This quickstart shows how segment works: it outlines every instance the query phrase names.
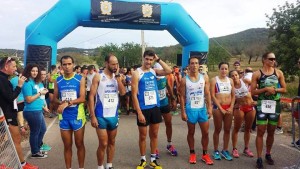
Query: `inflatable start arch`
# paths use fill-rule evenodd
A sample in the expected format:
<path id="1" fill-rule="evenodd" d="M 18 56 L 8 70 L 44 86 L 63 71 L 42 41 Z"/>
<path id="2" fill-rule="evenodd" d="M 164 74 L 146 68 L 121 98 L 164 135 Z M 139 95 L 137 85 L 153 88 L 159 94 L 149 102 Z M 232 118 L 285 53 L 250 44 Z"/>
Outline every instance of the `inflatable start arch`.
<path id="1" fill-rule="evenodd" d="M 154 30 L 166 30 L 183 46 L 182 61 L 182 66 L 185 67 L 188 63 L 188 58 L 192 56 L 196 56 L 200 58 L 202 63 L 206 62 L 208 47 L 208 37 L 202 29 L 180 5 L 176 3 L 150 2 L 146 2 L 134 0 L 59 0 L 51 9 L 31 23 L 26 29 L 25 54 L 24 60 L 25 64 L 34 62 L 48 69 L 52 64 L 56 64 L 57 48 L 57 43 L 76 28 L 77 26 L 90 27 L 110 28 L 123 29 Z"/>

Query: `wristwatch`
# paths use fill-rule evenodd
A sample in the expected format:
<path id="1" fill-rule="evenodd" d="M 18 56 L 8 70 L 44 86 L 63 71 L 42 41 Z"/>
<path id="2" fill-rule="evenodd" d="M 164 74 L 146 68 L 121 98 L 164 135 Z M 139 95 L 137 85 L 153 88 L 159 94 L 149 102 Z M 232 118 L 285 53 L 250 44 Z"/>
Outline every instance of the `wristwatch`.
<path id="1" fill-rule="evenodd" d="M 115 74 L 116 79 L 118 77 L 120 77 L 120 74 Z"/>

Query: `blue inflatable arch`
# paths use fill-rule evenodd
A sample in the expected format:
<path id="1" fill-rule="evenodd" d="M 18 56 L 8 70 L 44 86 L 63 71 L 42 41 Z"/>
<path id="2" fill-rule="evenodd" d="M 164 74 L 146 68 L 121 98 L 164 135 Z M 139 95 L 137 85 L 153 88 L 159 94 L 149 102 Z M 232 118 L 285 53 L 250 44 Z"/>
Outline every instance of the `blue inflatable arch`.
<path id="1" fill-rule="evenodd" d="M 25 64 L 34 62 L 44 66 L 47 70 L 52 64 L 56 64 L 57 48 L 57 43 L 76 28 L 77 26 L 123 29 L 154 30 L 166 30 L 183 46 L 182 61 L 182 66 L 185 67 L 187 65 L 189 57 L 194 56 L 200 57 L 201 62 L 206 62 L 208 47 L 208 36 L 183 8 L 182 6 L 176 3 L 149 2 L 133 0 L 128 1 L 114 0 L 59 0 L 51 9 L 31 23 L 26 29 L 25 50 L 24 60 Z"/>

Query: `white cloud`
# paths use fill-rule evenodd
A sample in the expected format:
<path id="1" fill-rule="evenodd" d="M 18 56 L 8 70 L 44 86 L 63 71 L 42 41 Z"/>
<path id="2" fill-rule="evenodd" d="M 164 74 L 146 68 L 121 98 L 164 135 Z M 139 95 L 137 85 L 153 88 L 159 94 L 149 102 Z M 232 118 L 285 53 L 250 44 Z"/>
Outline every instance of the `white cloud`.
<path id="1" fill-rule="evenodd" d="M 224 1 L 218 0 L 174 0 L 171 2 L 179 3 L 204 30 L 208 35 L 210 37 L 216 37 L 231 34 L 251 28 L 266 27 L 266 23 L 267 19 L 265 14 L 272 14 L 272 9 L 284 4 L 286 0 L 228 0 Z M 44 0 L 40 2 L 36 0 L 4 0 L 0 2 L 1 9 L 0 12 L 0 20 L 1 24 L 0 29 L 0 48 L 13 48 L 24 49 L 25 31 L 26 26 L 48 10 L 58 1 L 56 0 Z M 136 30 L 122 30 L 86 28 L 80 27 L 73 31 L 60 42 L 58 44 L 59 48 L 68 46 L 84 48 L 93 48 L 106 43 L 115 43 L 119 44 L 129 42 L 141 43 L 140 31 Z M 166 31 L 145 31 L 145 40 L 148 46 L 165 46 L 179 43 Z M 170 2 L 170 0 L 152 0 L 152 1 L 166 2 Z M 289 2 L 294 2 L 297 0 L 289 0 Z"/>

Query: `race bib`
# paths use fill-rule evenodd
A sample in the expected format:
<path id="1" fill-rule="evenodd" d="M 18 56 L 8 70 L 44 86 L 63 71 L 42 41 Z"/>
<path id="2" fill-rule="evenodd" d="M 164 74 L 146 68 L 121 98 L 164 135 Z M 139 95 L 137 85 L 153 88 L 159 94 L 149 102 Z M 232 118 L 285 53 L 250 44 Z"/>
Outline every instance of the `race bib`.
<path id="1" fill-rule="evenodd" d="M 157 104 L 156 92 L 153 90 L 151 91 L 145 91 L 144 94 L 144 98 L 145 104 L 146 106 L 150 105 L 154 105 Z"/>
<path id="2" fill-rule="evenodd" d="M 160 100 L 162 100 L 166 98 L 166 89 L 161 89 L 163 90 L 158 90 L 159 92 L 159 96 Z"/>
<path id="3" fill-rule="evenodd" d="M 191 102 L 191 108 L 202 108 L 204 103 L 203 100 L 202 98 L 201 100 L 201 96 L 191 96 L 191 100 L 190 98 Z"/>
<path id="4" fill-rule="evenodd" d="M 61 97 L 62 101 L 66 101 L 64 100 L 68 101 L 75 100 L 77 99 L 77 92 L 75 91 L 62 91 L 61 93 Z M 76 105 L 71 105 L 73 106 L 69 106 L 72 107 L 76 107 Z"/>
<path id="5" fill-rule="evenodd" d="M 116 108 L 118 104 L 118 95 L 115 93 L 111 93 L 113 94 L 105 94 L 104 99 L 104 108 Z"/>
<path id="6" fill-rule="evenodd" d="M 45 100 L 45 95 L 41 95 L 40 98 L 40 99 Z M 43 88 L 39 88 L 38 92 L 40 92 L 45 89 Z"/>
<path id="7" fill-rule="evenodd" d="M 261 109 L 263 113 L 273 113 L 271 114 L 275 113 L 276 107 L 276 101 L 270 100 L 262 100 Z"/>

